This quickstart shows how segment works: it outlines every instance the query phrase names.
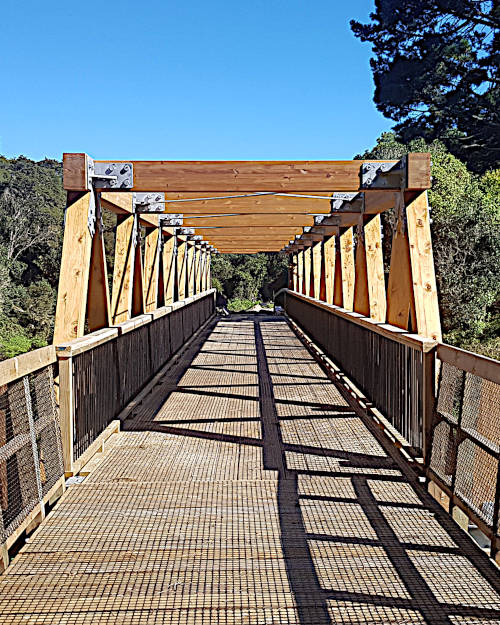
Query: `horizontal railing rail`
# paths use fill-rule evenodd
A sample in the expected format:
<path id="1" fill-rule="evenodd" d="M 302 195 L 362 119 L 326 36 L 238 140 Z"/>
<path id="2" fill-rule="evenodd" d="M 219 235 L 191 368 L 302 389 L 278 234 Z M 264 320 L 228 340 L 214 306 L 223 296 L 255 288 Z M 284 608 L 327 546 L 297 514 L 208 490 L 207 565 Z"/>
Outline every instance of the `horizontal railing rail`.
<path id="1" fill-rule="evenodd" d="M 451 514 L 454 505 L 463 511 L 491 542 L 492 558 L 500 551 L 499 507 L 500 503 L 500 362 L 447 345 L 440 344 L 437 349 L 439 368 L 439 385 L 431 435 L 431 449 L 428 476 L 448 497 L 447 505 Z"/>
<path id="2" fill-rule="evenodd" d="M 61 393 L 60 398 L 63 445 L 66 473 L 75 472 L 86 458 L 86 453 L 100 435 L 157 372 L 182 346 L 215 311 L 215 290 L 212 289 L 106 329 L 100 330 L 72 342 L 57 346 L 56 351 L 59 363 Z"/>
<path id="3" fill-rule="evenodd" d="M 313 339 L 359 388 L 389 422 L 409 443 L 416 454 L 425 454 L 432 417 L 434 395 L 434 353 L 438 342 L 405 331 L 388 324 L 377 323 L 363 316 L 286 289 L 285 296 L 285 310 Z"/>
<path id="4" fill-rule="evenodd" d="M 57 372 L 57 360 L 54 346 L 49 346 L 0 362 L 0 570 L 6 567 L 8 559 L 7 550 L 23 530 L 39 523 L 45 514 L 45 507 L 57 489 L 64 489 L 64 470 L 58 408 L 55 395 L 54 376 Z"/>

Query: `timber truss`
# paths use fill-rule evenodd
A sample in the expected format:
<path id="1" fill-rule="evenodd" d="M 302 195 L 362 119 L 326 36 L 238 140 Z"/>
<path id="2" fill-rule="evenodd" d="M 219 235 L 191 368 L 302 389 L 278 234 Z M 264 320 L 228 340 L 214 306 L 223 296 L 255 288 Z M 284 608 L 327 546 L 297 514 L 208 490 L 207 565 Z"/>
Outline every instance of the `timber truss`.
<path id="1" fill-rule="evenodd" d="M 411 153 L 398 161 L 95 161 L 85 154 L 64 154 L 64 186 L 68 194 L 63 252 L 56 318 L 55 341 L 67 341 L 94 330 L 105 328 L 211 288 L 210 261 L 212 253 L 287 252 L 290 260 L 289 287 L 295 291 L 360 314 L 439 340 L 440 330 L 426 191 L 430 186 L 430 154 Z M 381 212 L 393 211 L 392 251 L 388 285 L 385 280 L 382 247 Z M 114 254 L 110 254 L 104 235 L 108 228 L 115 230 Z M 115 215 L 111 227 L 103 217 L 108 212 Z M 108 265 L 112 270 L 111 296 L 108 285 Z"/>

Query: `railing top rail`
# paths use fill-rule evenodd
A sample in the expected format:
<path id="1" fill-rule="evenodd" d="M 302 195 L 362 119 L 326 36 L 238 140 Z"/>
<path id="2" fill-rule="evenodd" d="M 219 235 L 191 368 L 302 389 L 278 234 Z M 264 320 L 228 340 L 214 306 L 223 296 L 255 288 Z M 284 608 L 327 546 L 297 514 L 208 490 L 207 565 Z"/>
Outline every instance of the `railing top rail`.
<path id="1" fill-rule="evenodd" d="M 50 345 L 17 356 L 0 362 L 0 387 L 31 373 L 43 368 L 56 362 L 56 351 L 54 346 Z"/>
<path id="2" fill-rule="evenodd" d="M 159 308 L 154 311 L 133 318 L 111 327 L 95 331 L 85 336 L 66 343 L 62 343 L 54 348 L 58 358 L 66 358 L 77 355 L 94 348 L 108 341 L 112 340 L 137 328 L 146 325 L 159 318 L 202 298 L 214 293 L 216 289 L 209 289 L 178 302 Z"/>
<path id="3" fill-rule="evenodd" d="M 500 385 L 500 361 L 496 360 L 446 344 L 439 343 L 437 349 L 437 356 L 441 361 L 449 364 L 457 368 Z"/>
<path id="4" fill-rule="evenodd" d="M 288 289 L 283 289 L 285 293 L 307 302 L 330 313 L 345 319 L 357 325 L 417 350 L 427 353 L 431 351 L 438 345 L 437 341 L 414 334 L 392 325 L 383 323 L 377 322 L 356 312 L 352 312 L 337 306 L 320 301 Z"/>

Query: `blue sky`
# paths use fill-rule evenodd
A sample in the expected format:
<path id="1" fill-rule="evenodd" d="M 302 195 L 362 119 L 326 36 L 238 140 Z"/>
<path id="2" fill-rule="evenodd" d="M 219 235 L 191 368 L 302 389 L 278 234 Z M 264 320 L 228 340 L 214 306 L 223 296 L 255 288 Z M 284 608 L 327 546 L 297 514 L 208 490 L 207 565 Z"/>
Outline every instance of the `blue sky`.
<path id="1" fill-rule="evenodd" d="M 370 48 L 353 37 L 348 24 L 351 18 L 367 20 L 373 3 L 368 0 L 347 3 L 334 0 L 255 0 L 246 3 L 215 0 L 93 2 L 4 0 L 2 11 L 2 33 L 0 117 L 0 153 L 10 157 L 22 154 L 37 160 L 44 157 L 61 158 L 62 152 L 86 152 L 98 159 L 194 159 L 347 159 L 373 145 L 378 135 L 392 125 L 373 106 L 373 84 L 369 66 Z"/>

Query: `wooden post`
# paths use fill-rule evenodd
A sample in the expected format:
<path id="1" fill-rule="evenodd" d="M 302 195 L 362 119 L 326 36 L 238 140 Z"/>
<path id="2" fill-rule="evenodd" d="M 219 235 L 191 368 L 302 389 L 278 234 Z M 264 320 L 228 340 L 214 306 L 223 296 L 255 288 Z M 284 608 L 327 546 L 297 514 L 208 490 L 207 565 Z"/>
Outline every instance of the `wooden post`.
<path id="1" fill-rule="evenodd" d="M 408 229 L 408 236 L 410 248 L 410 257 L 417 328 L 417 334 L 439 341 L 442 339 L 435 273 L 433 257 L 427 196 L 427 192 L 420 195 L 406 206 L 406 210 Z"/>
<path id="2" fill-rule="evenodd" d="M 333 235 L 325 238 L 323 246 L 324 266 L 325 294 L 325 301 L 329 304 L 334 304 L 334 290 L 335 270 L 336 248 L 335 242 L 337 236 Z"/>
<path id="3" fill-rule="evenodd" d="M 199 294 L 202 290 L 202 273 L 203 257 L 202 244 L 198 241 L 195 246 L 195 262 L 196 270 L 195 277 L 196 275 L 195 284 L 195 293 Z"/>
<path id="4" fill-rule="evenodd" d="M 54 332 L 54 343 L 62 343 L 84 335 L 90 266 L 92 246 L 92 236 L 88 227 L 88 220 L 90 203 L 95 201 L 91 192 L 85 192 L 81 194 L 69 193 L 65 215 L 65 225 L 57 301 Z"/>
<path id="5" fill-rule="evenodd" d="M 187 293 L 188 297 L 192 297 L 194 295 L 195 275 L 195 244 L 193 240 L 188 239 L 187 244 Z"/>
<path id="6" fill-rule="evenodd" d="M 369 316 L 370 310 L 369 302 L 367 269 L 364 232 L 363 223 L 363 217 L 361 214 L 357 228 L 356 235 L 355 268 L 354 298 L 353 311 L 365 316 Z"/>
<path id="7" fill-rule="evenodd" d="M 211 263 L 211 253 L 209 250 L 207 257 L 207 290 L 212 289 L 212 284 Z"/>
<path id="8" fill-rule="evenodd" d="M 366 262 L 369 305 L 369 316 L 375 321 L 385 323 L 386 319 L 386 299 L 384 269 L 381 233 L 381 223 L 380 214 L 365 217 L 364 232 Z"/>
<path id="9" fill-rule="evenodd" d="M 145 310 L 145 306 L 143 270 L 143 263 L 141 246 L 140 241 L 140 228 L 137 215 L 135 215 L 136 223 L 135 230 L 136 228 L 137 237 L 133 237 L 133 245 L 135 245 L 134 256 L 133 282 L 132 295 L 132 309 L 131 316 L 134 317 L 144 314 Z"/>
<path id="10" fill-rule="evenodd" d="M 103 233 L 100 226 L 100 207 L 96 197 L 96 229 L 93 239 L 92 244 L 86 312 L 88 328 L 90 332 L 110 326 L 111 321 L 110 304 L 108 278 Z"/>
<path id="11" fill-rule="evenodd" d="M 163 276 L 165 291 L 164 301 L 166 306 L 172 304 L 174 300 L 175 274 L 175 258 L 174 254 L 175 248 L 175 235 L 167 235 L 164 241 L 162 254 Z"/>
<path id="12" fill-rule="evenodd" d="M 319 301 L 320 297 L 321 275 L 322 263 L 323 241 L 314 242 L 312 247 L 313 271 L 313 297 Z"/>
<path id="13" fill-rule="evenodd" d="M 135 253 L 135 247 L 132 239 L 134 228 L 134 215 L 117 215 L 117 219 L 114 262 L 112 293 L 111 314 L 112 325 L 114 325 L 130 319 L 132 308 L 132 286 L 134 269 Z"/>
<path id="14" fill-rule="evenodd" d="M 159 269 L 159 249 L 160 241 L 159 237 L 160 233 L 158 228 L 147 228 L 145 237 L 144 258 L 144 278 L 145 300 L 145 312 L 150 312 L 154 310 L 158 307 L 158 291 Z"/>
<path id="15" fill-rule="evenodd" d="M 207 244 L 204 242 L 202 242 L 200 252 L 200 287 L 202 293 L 206 290 L 206 277 L 207 255 Z"/>
<path id="16" fill-rule="evenodd" d="M 408 330 L 410 318 L 412 331 L 417 331 L 415 311 L 415 304 L 413 292 L 413 284 L 410 257 L 410 249 L 406 224 L 406 218 L 400 211 L 392 241 L 390 267 L 387 294 L 387 322 L 400 328 Z"/>
<path id="17" fill-rule="evenodd" d="M 297 273 L 298 277 L 297 290 L 298 293 L 304 293 L 304 247 L 297 252 Z"/>
<path id="18" fill-rule="evenodd" d="M 61 438 L 63 453 L 64 469 L 66 476 L 71 476 L 73 464 L 74 424 L 74 409 L 73 386 L 73 363 L 72 356 L 68 358 L 58 358 L 59 372 L 59 406 L 60 420 Z"/>
<path id="19" fill-rule="evenodd" d="M 335 258 L 334 281 L 334 286 L 333 303 L 338 306 L 343 307 L 343 292 L 342 269 L 342 259 L 340 245 L 340 235 L 336 235 L 335 240 Z"/>
<path id="20" fill-rule="evenodd" d="M 298 252 L 293 252 L 291 256 L 292 258 L 292 287 L 293 291 L 297 292 L 298 288 Z"/>
<path id="21" fill-rule="evenodd" d="M 177 236 L 177 277 L 179 300 L 183 300 L 186 299 L 186 268 L 187 260 L 186 247 L 187 245 L 185 236 Z"/>
<path id="22" fill-rule="evenodd" d="M 353 227 L 348 227 L 340 236 L 340 249 L 341 271 L 342 295 L 342 306 L 347 310 L 352 311 L 354 302 L 355 267 L 353 243 Z"/>
<path id="23" fill-rule="evenodd" d="M 304 275 L 303 292 L 306 296 L 310 296 L 311 292 L 312 264 L 312 245 L 310 242 L 306 242 L 303 254 L 304 258 Z"/>

